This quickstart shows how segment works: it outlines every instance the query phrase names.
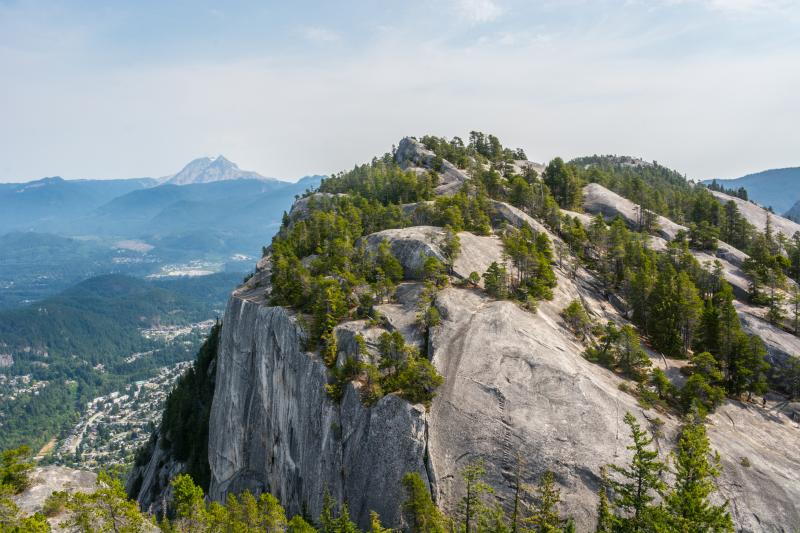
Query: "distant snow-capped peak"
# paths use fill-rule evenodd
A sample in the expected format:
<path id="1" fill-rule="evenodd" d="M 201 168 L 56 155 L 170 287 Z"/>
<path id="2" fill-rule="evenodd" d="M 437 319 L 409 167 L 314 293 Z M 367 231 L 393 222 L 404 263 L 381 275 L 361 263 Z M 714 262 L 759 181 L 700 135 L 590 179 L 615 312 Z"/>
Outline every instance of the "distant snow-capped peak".
<path id="1" fill-rule="evenodd" d="M 242 179 L 252 179 L 268 181 L 274 180 L 274 178 L 265 177 L 255 172 L 242 170 L 234 163 L 220 155 L 215 158 L 205 157 L 198 158 L 190 162 L 179 173 L 159 179 L 160 183 L 182 185 Z"/>

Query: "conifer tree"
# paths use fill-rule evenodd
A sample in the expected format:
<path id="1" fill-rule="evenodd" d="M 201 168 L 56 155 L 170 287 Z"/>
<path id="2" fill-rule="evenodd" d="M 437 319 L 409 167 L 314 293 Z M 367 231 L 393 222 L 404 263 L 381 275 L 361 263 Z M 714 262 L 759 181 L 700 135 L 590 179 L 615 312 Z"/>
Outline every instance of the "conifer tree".
<path id="1" fill-rule="evenodd" d="M 734 529 L 732 520 L 727 510 L 727 502 L 721 505 L 715 505 L 709 501 L 709 496 L 717 489 L 714 480 L 719 474 L 719 455 L 711 452 L 705 428 L 702 423 L 694 422 L 684 427 L 673 457 L 675 480 L 674 486 L 665 497 L 665 508 L 669 530 L 681 533 L 703 532 L 716 533 L 732 533 Z"/>
<path id="2" fill-rule="evenodd" d="M 444 517 L 432 500 L 430 491 L 418 473 L 414 472 L 405 474 L 402 481 L 406 492 L 406 499 L 403 507 L 413 531 L 420 533 L 445 533 L 446 529 Z"/>
<path id="3" fill-rule="evenodd" d="M 658 460 L 658 452 L 648 449 L 654 439 L 643 429 L 629 411 L 624 417 L 624 423 L 629 426 L 632 443 L 627 448 L 633 452 L 631 462 L 626 466 L 608 465 L 611 469 L 622 477 L 622 481 L 610 480 L 615 494 L 613 505 L 623 513 L 619 518 L 624 530 L 637 533 L 651 530 L 658 520 L 658 508 L 652 504 L 656 497 L 662 494 L 667 487 L 661 478 L 666 466 Z"/>
<path id="4" fill-rule="evenodd" d="M 488 509 L 483 499 L 486 494 L 493 494 L 493 488 L 484 482 L 485 468 L 482 459 L 469 464 L 460 472 L 465 485 L 465 494 L 461 499 L 458 506 L 462 521 L 465 533 L 479 532 L 479 525 L 485 518 Z"/>
<path id="5" fill-rule="evenodd" d="M 561 526 L 564 522 L 558 512 L 557 507 L 560 501 L 560 490 L 556 487 L 552 471 L 546 471 L 543 475 L 538 486 L 535 489 L 535 504 L 533 513 L 528 520 L 534 527 L 533 531 L 537 533 L 560 533 L 562 530 Z"/>

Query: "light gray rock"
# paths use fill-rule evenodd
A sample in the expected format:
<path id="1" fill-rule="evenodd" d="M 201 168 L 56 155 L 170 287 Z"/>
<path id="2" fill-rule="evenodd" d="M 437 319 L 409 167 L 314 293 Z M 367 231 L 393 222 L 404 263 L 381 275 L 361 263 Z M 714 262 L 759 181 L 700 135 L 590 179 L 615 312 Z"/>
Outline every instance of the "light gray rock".
<path id="1" fill-rule="evenodd" d="M 582 346 L 566 334 L 553 311 L 542 306 L 537 314 L 528 313 L 509 302 L 496 302 L 468 290 L 446 289 L 437 299 L 444 320 L 433 336 L 433 361 L 447 379 L 433 404 L 430 417 L 429 448 L 437 496 L 446 509 L 452 510 L 463 491 L 458 472 L 469 461 L 483 457 L 487 465 L 488 479 L 507 503 L 513 494 L 513 477 L 517 454 L 526 460 L 523 478 L 536 481 L 546 468 L 553 470 L 567 509 L 576 519 L 578 531 L 591 529 L 594 519 L 599 467 L 610 462 L 623 462 L 627 456 L 627 431 L 620 421 L 625 411 L 632 411 L 646 426 L 657 417 L 664 418 L 664 435 L 657 443 L 665 454 L 674 440 L 679 421 L 663 414 L 641 410 L 631 396 L 618 391 L 619 378 L 580 357 Z M 738 526 L 745 531 L 780 530 L 800 519 L 795 503 L 800 495 L 800 457 L 795 450 L 800 443 L 800 429 L 783 415 L 773 417 L 760 408 L 730 403 L 713 416 L 712 445 L 723 454 L 724 469 L 719 497 L 738 501 L 732 509 Z M 741 465 L 740 457 L 756 456 L 764 463 L 751 470 Z M 788 449 L 781 446 L 786 439 L 792 439 Z M 740 435 L 752 427 L 752 434 Z M 741 423 L 728 423 L 740 417 Z"/>
<path id="2" fill-rule="evenodd" d="M 800 338 L 768 323 L 763 317 L 764 312 L 762 308 L 757 308 L 742 302 L 734 302 L 744 331 L 749 334 L 759 336 L 764 342 L 767 352 L 767 359 L 773 367 L 770 378 L 773 382 L 783 386 L 787 385 L 783 371 L 789 363 L 789 359 L 800 357 Z"/>
<path id="3" fill-rule="evenodd" d="M 765 232 L 767 217 L 770 216 L 773 231 L 783 233 L 787 238 L 791 238 L 796 232 L 800 231 L 800 224 L 778 215 L 769 212 L 765 209 L 757 204 L 734 197 L 718 191 L 710 191 L 723 205 L 729 201 L 733 201 L 742 215 L 761 232 Z"/>
<path id="4" fill-rule="evenodd" d="M 419 141 L 407 136 L 400 141 L 395 156 L 397 162 L 406 170 L 415 170 L 426 172 L 432 168 L 432 162 L 435 157 L 434 153 L 426 148 Z M 464 171 L 460 170 L 447 160 L 442 162 L 442 168 L 438 173 L 440 178 L 439 183 L 435 190 L 436 194 L 447 196 L 457 193 L 469 178 Z"/>
<path id="5" fill-rule="evenodd" d="M 419 279 L 422 274 L 425 259 L 432 256 L 445 263 L 445 257 L 441 247 L 447 235 L 442 228 L 431 226 L 413 226 L 411 227 L 385 230 L 366 236 L 367 250 L 375 251 L 382 242 L 387 242 L 393 254 L 403 266 L 406 279 Z M 502 262 L 502 242 L 495 236 L 478 236 L 468 232 L 462 232 L 458 234 L 461 244 L 461 251 L 453 263 L 453 275 L 465 280 L 473 270 L 482 275 L 493 261 Z"/>
<path id="6" fill-rule="evenodd" d="M 13 496 L 13 500 L 23 515 L 29 515 L 42 511 L 45 502 L 52 493 L 58 491 L 63 491 L 73 494 L 77 492 L 94 492 L 97 475 L 90 471 L 76 469 L 60 466 L 51 465 L 42 467 L 36 467 L 31 474 L 29 488 L 17 495 Z M 63 512 L 55 516 L 47 518 L 53 531 L 65 531 L 58 524 L 66 518 L 67 513 Z"/>
<path id="7" fill-rule="evenodd" d="M 289 213 L 289 216 L 292 221 L 296 221 L 306 218 L 309 214 L 310 210 L 310 206 L 317 204 L 317 205 L 321 204 L 333 198 L 347 196 L 344 194 L 335 194 L 320 192 L 316 192 L 314 193 L 300 198 L 295 201 Z"/>
<path id="8" fill-rule="evenodd" d="M 431 226 L 414 226 L 407 228 L 391 229 L 378 232 L 366 237 L 366 246 L 369 251 L 375 252 L 383 241 L 388 243 L 392 253 L 402 265 L 404 269 L 404 274 L 407 279 L 418 279 L 422 276 L 424 263 L 428 257 L 434 257 L 444 263 L 445 257 L 440 247 L 445 237 L 445 233 L 442 228 Z"/>
<path id="9" fill-rule="evenodd" d="M 317 356 L 302 351 L 302 335 L 293 317 L 285 309 L 269 307 L 235 297 L 230 302 L 221 339 L 209 453 L 212 475 L 211 497 L 218 499 L 244 488 L 273 491 L 292 513 L 304 508 L 314 515 L 319 510 L 324 489 L 349 502 L 354 517 L 365 528 L 370 508 L 379 512 L 387 525 L 402 526 L 400 478 L 408 471 L 416 471 L 430 483 L 438 504 L 452 512 L 464 491 L 458 473 L 471 459 L 485 459 L 489 480 L 505 505 L 510 501 L 517 455 L 524 459 L 523 478 L 535 482 L 546 469 L 553 470 L 562 492 L 565 510 L 575 517 L 579 531 L 593 527 L 599 467 L 606 463 L 626 461 L 628 438 L 621 416 L 631 410 L 647 428 L 658 417 L 665 419 L 658 445 L 665 455 L 674 441 L 679 421 L 662 413 L 641 410 L 633 397 L 619 390 L 620 378 L 582 358 L 583 347 L 564 327 L 558 313 L 571 299 L 581 298 L 597 319 L 619 316 L 597 294 L 587 273 L 571 280 L 560 274 L 553 302 L 543 302 L 537 313 L 526 312 L 510 301 L 493 301 L 478 291 L 447 288 L 435 300 L 444 321 L 431 333 L 431 359 L 446 379 L 428 412 L 390 395 L 369 410 L 360 403 L 356 385 L 350 385 L 340 406 L 332 404 L 322 390 L 327 378 L 324 366 Z M 731 511 L 741 531 L 781 531 L 798 519 L 795 503 L 800 496 L 800 455 L 796 451 L 800 430 L 785 414 L 770 414 L 761 408 L 732 403 L 712 416 L 712 445 L 723 454 L 724 468 L 719 497 L 736 502 Z M 342 336 L 366 331 L 362 322 L 339 325 Z M 413 284 L 406 284 L 407 304 L 413 302 Z M 414 312 L 407 308 L 397 313 L 409 317 Z M 740 457 L 747 457 L 752 466 L 744 467 Z"/>
<path id="10" fill-rule="evenodd" d="M 583 188 L 583 206 L 586 211 L 592 214 L 600 213 L 608 220 L 620 216 L 632 227 L 636 227 L 638 219 L 638 205 L 596 183 L 590 183 Z M 658 228 L 655 233 L 668 240 L 673 240 L 680 230 L 688 231 L 686 227 L 678 224 L 658 214 L 657 219 Z"/>
<path id="11" fill-rule="evenodd" d="M 16 504 L 24 514 L 30 514 L 41 511 L 45 501 L 54 491 L 66 491 L 70 493 L 80 492 L 91 492 L 95 488 L 96 474 L 90 471 L 76 469 L 60 466 L 51 465 L 42 467 L 36 467 L 30 475 L 30 487 L 21 493 L 13 497 Z"/>

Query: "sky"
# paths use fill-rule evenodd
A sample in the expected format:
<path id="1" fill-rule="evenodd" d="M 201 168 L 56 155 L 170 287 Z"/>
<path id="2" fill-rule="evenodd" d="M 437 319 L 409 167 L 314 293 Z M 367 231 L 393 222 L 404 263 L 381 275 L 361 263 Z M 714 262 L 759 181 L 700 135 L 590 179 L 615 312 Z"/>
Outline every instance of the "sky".
<path id="1" fill-rule="evenodd" d="M 626 154 L 660 162 L 693 178 L 734 177 L 765 169 L 800 165 L 800 2 L 793 0 L 490 0 L 192 1 L 0 1 L 0 181 L 21 181 L 57 175 L 67 178 L 156 177 L 174 173 L 192 158 L 223 154 L 242 168 L 285 179 L 345 170 L 390 150 L 402 137 L 433 134 L 449 138 L 477 130 L 497 135 L 505 145 L 524 148 L 530 160 L 541 161 L 595 154 Z"/>

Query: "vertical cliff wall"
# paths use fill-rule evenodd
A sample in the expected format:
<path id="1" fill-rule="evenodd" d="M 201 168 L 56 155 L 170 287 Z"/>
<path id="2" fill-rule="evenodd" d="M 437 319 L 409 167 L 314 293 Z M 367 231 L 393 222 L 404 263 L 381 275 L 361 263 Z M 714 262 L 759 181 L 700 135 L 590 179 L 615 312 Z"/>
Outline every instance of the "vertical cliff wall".
<path id="1" fill-rule="evenodd" d="M 417 471 L 426 481 L 426 414 L 422 407 L 412 405 L 396 396 L 386 396 L 370 409 L 362 406 L 358 391 L 350 384 L 340 405 L 333 403 L 325 392 L 327 370 L 319 357 L 303 350 L 304 337 L 294 317 L 284 308 L 272 307 L 234 295 L 227 306 L 218 355 L 216 391 L 210 420 L 209 459 L 212 474 L 210 497 L 221 500 L 229 491 L 271 491 L 286 507 L 289 514 L 303 512 L 318 516 L 326 489 L 335 499 L 348 502 L 353 518 L 363 525 L 368 523 L 370 509 L 378 512 L 387 524 L 398 524 L 401 520 L 398 502 L 403 502 L 401 477 L 408 471 Z"/>

